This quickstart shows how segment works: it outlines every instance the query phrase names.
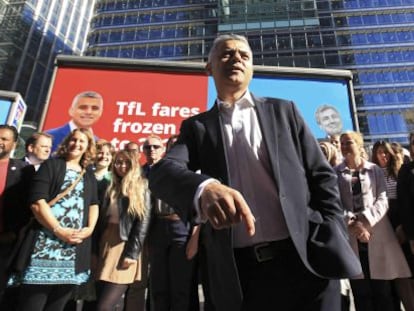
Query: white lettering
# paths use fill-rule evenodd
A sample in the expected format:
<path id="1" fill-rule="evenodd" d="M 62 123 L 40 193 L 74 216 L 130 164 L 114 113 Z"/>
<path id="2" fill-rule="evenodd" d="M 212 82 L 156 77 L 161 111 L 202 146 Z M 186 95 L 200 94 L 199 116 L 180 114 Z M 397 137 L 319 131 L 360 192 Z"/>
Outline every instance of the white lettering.
<path id="1" fill-rule="evenodd" d="M 176 125 L 174 124 L 163 123 L 141 122 L 131 122 L 125 121 L 121 118 L 116 118 L 113 124 L 113 133 L 125 133 L 130 132 L 136 134 L 148 134 L 148 135 L 152 133 L 160 135 L 176 135 Z"/>

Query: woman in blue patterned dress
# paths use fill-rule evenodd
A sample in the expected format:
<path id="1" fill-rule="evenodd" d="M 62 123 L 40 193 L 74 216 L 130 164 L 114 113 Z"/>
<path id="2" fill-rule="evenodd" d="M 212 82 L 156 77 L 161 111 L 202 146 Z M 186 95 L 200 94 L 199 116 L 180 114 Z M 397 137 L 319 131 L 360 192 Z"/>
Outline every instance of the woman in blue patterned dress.
<path id="1" fill-rule="evenodd" d="M 91 249 L 91 241 L 90 237 L 94 229 L 99 214 L 97 195 L 97 186 L 93 171 L 87 168 L 95 154 L 95 146 L 93 137 L 88 130 L 76 129 L 67 136 L 59 147 L 55 157 L 44 162 L 34 177 L 29 198 L 32 203 L 31 208 L 36 219 L 40 225 L 34 249 L 28 266 L 21 276 L 21 296 L 19 300 L 18 310 L 31 310 L 56 311 L 63 310 L 75 286 L 86 282 L 89 276 Z M 47 203 L 70 186 L 78 177 L 85 168 L 86 172 L 73 189 L 65 196 L 51 206 Z"/>

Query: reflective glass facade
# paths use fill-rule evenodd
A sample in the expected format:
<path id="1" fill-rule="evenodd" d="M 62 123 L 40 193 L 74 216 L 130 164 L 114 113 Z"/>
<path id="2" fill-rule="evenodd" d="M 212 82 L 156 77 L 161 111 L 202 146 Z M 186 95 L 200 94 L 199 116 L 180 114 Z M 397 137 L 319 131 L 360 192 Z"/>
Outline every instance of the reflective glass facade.
<path id="1" fill-rule="evenodd" d="M 385 139 L 407 143 L 407 132 L 414 130 L 414 0 L 246 0 L 98 0 L 96 6 L 89 37 L 88 55 L 131 58 L 159 58 L 177 60 L 205 61 L 212 41 L 217 33 L 230 32 L 246 35 L 254 51 L 254 64 L 261 65 L 346 69 L 352 70 L 354 77 L 354 89 L 360 129 L 367 140 Z"/>
<path id="2" fill-rule="evenodd" d="M 21 1 L 11 0 L 0 3 L 0 89 L 20 92 L 29 107 L 24 121 L 38 122 L 40 120 L 52 75 L 55 56 L 59 53 L 64 54 L 80 54 L 85 49 L 87 32 L 95 0 L 33 0 Z"/>

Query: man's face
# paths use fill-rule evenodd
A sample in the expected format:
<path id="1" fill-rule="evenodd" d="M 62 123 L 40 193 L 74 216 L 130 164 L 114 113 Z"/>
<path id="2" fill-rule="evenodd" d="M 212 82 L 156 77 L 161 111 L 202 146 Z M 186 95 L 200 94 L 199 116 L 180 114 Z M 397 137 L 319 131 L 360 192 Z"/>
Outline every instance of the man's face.
<path id="1" fill-rule="evenodd" d="M 7 129 L 0 129 L 0 160 L 10 158 L 10 153 L 11 155 L 12 150 L 14 150 L 16 146 L 16 143 L 13 138 L 13 133 L 11 130 Z"/>
<path id="2" fill-rule="evenodd" d="M 342 123 L 341 119 L 339 115 L 334 109 L 329 109 L 329 108 L 324 110 L 319 113 L 320 127 L 329 135 L 331 135 L 340 134 L 342 130 Z"/>
<path id="3" fill-rule="evenodd" d="M 143 148 L 143 152 L 146 158 L 148 164 L 153 164 L 159 161 L 162 157 L 164 150 L 163 145 L 161 141 L 155 138 L 150 138 L 144 143 Z"/>
<path id="4" fill-rule="evenodd" d="M 217 47 L 216 53 L 212 57 L 211 61 L 207 64 L 206 68 L 209 74 L 213 75 L 218 92 L 222 88 L 235 91 L 242 90 L 246 90 L 253 76 L 253 71 L 252 54 L 250 49 L 244 42 L 236 40 L 228 40 L 220 43 Z"/>
<path id="5" fill-rule="evenodd" d="M 77 127 L 82 128 L 86 128 L 88 129 L 98 121 L 102 114 L 103 106 L 102 100 L 97 98 L 82 97 L 78 100 L 77 104 L 70 108 L 69 113 Z"/>
<path id="6" fill-rule="evenodd" d="M 340 151 L 340 135 L 338 134 L 336 135 L 330 135 L 330 143 L 335 146 L 336 149 Z"/>
<path id="7" fill-rule="evenodd" d="M 49 158 L 51 152 L 52 144 L 52 139 L 44 136 L 40 136 L 35 144 L 31 145 L 28 146 L 28 149 L 29 153 L 41 161 L 44 161 Z"/>

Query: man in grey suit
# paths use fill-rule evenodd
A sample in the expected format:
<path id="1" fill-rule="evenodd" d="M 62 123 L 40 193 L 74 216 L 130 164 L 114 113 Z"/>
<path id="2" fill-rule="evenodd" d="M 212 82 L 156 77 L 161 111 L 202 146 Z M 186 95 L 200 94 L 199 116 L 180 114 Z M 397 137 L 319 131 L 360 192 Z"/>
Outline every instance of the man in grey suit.
<path id="1" fill-rule="evenodd" d="M 234 35 L 222 35 L 215 40 L 206 66 L 207 72 L 213 76 L 218 96 L 216 103 L 211 110 L 189 118 L 182 123 L 178 141 L 165 158 L 153 166 L 150 175 L 150 187 L 154 195 L 174 206 L 182 219 L 196 218 L 206 222 L 201 239 L 204 249 L 210 296 L 213 310 L 322 310 L 331 311 L 340 310 L 339 278 L 353 277 L 361 273 L 360 263 L 349 246 L 337 184 L 336 175 L 322 154 L 318 144 L 293 103 L 286 100 L 256 97 L 248 91 L 248 87 L 253 75 L 252 51 L 245 37 Z"/>

